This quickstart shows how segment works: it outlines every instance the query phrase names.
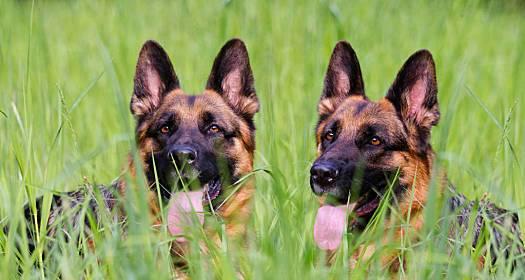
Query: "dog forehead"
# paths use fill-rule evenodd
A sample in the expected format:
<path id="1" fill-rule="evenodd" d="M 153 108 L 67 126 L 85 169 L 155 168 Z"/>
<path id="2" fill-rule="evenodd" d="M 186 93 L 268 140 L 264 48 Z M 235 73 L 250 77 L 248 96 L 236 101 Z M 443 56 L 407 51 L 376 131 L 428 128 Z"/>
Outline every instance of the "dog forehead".
<path id="1" fill-rule="evenodd" d="M 345 118 L 354 117 L 358 117 L 366 111 L 370 110 L 374 106 L 374 102 L 367 100 L 363 99 L 347 98 L 343 102 L 337 109 L 333 114 L 337 116 L 341 116 Z"/>
<path id="2" fill-rule="evenodd" d="M 214 91 L 208 90 L 196 97 L 194 105 L 195 109 L 204 110 L 212 112 L 220 112 L 221 114 L 234 116 L 233 110 L 231 108 L 219 94 Z"/>
<path id="3" fill-rule="evenodd" d="M 205 112 L 212 113 L 219 113 L 224 116 L 229 116 L 234 114 L 230 108 L 220 96 L 216 93 L 207 91 L 199 95 L 189 95 L 180 90 L 175 90 L 166 95 L 159 110 L 160 112 L 173 112 L 183 118 L 195 119 L 203 113 Z"/>
<path id="4" fill-rule="evenodd" d="M 395 128 L 399 123 L 395 110 L 391 104 L 382 100 L 378 102 L 376 102 L 364 99 L 358 99 L 348 98 L 340 105 L 334 113 L 332 119 L 338 121 L 342 127 L 357 128 L 369 124 L 380 124 L 382 123 Z"/>

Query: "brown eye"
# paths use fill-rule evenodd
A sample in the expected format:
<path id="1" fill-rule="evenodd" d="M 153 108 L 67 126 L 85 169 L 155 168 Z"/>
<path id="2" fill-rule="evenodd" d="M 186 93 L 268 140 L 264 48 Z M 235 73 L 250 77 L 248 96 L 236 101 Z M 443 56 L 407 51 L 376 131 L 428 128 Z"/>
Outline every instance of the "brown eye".
<path id="1" fill-rule="evenodd" d="M 164 134 L 168 134 L 170 131 L 170 127 L 168 126 L 163 126 L 160 130 L 161 133 Z"/>
<path id="2" fill-rule="evenodd" d="M 324 140 L 331 141 L 334 139 L 334 133 L 332 131 L 328 131 L 325 135 L 324 137 L 326 139 Z"/>
<path id="3" fill-rule="evenodd" d="M 376 136 L 375 136 L 371 138 L 369 142 L 371 145 L 376 146 L 380 145 L 382 143 L 380 139 Z"/>
<path id="4" fill-rule="evenodd" d="M 220 130 L 219 126 L 215 125 L 211 125 L 208 130 L 208 131 L 212 133 L 216 133 L 220 132 Z"/>

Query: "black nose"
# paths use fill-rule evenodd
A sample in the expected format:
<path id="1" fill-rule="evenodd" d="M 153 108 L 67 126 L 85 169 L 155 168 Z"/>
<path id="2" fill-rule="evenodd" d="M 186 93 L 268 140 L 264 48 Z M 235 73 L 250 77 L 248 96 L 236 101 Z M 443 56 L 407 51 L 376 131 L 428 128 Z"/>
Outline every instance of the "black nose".
<path id="1" fill-rule="evenodd" d="M 321 187 L 325 188 L 330 187 L 334 184 L 336 179 L 339 172 L 337 167 L 333 163 L 329 162 L 318 162 L 320 163 L 315 163 L 312 167 L 310 171 L 311 175 L 311 178 L 313 182 Z"/>
<path id="2" fill-rule="evenodd" d="M 181 163 L 186 162 L 190 164 L 194 162 L 197 158 L 197 153 L 195 149 L 189 146 L 183 145 L 178 145 L 180 146 L 175 146 L 171 149 L 169 153 L 170 157 L 174 157 L 175 159 Z"/>

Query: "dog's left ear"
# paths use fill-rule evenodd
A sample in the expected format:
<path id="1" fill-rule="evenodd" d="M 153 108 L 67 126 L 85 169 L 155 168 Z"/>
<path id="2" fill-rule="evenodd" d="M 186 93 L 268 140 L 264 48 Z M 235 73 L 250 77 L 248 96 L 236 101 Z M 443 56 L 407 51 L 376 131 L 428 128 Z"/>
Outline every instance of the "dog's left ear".
<path id="1" fill-rule="evenodd" d="M 401 69 L 398 73 L 396 78 L 389 90 L 386 97 L 395 107 L 405 122 L 423 129 L 430 131 L 431 127 L 438 123 L 440 116 L 437 97 L 437 87 L 435 65 L 431 53 L 427 50 L 420 50 L 409 57 Z"/>
<path id="2" fill-rule="evenodd" d="M 226 102 L 237 114 L 247 119 L 252 119 L 254 115 L 259 109 L 259 105 L 254 86 L 254 80 L 249 61 L 248 53 L 245 44 L 239 39 L 232 39 L 225 44 L 220 51 L 215 60 L 209 77 L 207 82 L 206 89 L 213 90 L 221 95 Z"/>
<path id="3" fill-rule="evenodd" d="M 398 73 L 396 78 L 386 95 L 386 99 L 391 102 L 402 119 L 409 129 L 410 133 L 414 134 L 411 139 L 417 139 L 415 145 L 416 149 L 421 153 L 425 153 L 430 146 L 430 136 L 431 128 L 439 122 L 440 115 L 437 98 L 437 87 L 435 65 L 431 53 L 427 50 L 420 50 L 409 57 L 401 69 Z"/>

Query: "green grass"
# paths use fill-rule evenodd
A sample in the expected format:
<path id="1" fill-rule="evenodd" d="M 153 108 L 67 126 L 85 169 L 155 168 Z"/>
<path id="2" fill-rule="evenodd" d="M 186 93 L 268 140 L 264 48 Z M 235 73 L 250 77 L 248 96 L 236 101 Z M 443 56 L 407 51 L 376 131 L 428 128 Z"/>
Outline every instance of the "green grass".
<path id="1" fill-rule="evenodd" d="M 118 176 L 133 145 L 133 120 L 128 108 L 136 60 L 141 44 L 148 39 L 158 40 L 168 50 L 185 91 L 198 93 L 202 90 L 214 57 L 224 42 L 233 36 L 243 38 L 248 48 L 262 110 L 256 115 L 257 135 L 256 167 L 271 170 L 271 176 L 263 172 L 257 172 L 257 192 L 247 248 L 226 247 L 212 252 L 212 257 L 193 254 L 190 258 L 190 272 L 195 279 L 235 278 L 237 271 L 243 271 L 249 279 L 277 279 L 374 278 L 389 276 L 380 267 L 377 255 L 351 272 L 343 260 L 356 245 L 351 237 L 334 267 L 324 267 L 324 254 L 316 248 L 311 233 L 318 203 L 309 186 L 308 171 L 315 156 L 314 127 L 316 120 L 316 107 L 331 50 L 339 39 L 351 41 L 360 59 L 368 95 L 373 99 L 381 98 L 406 58 L 420 47 L 431 50 L 436 61 L 442 121 L 433 132 L 433 143 L 441 163 L 458 189 L 470 198 L 479 198 L 486 192 L 499 205 L 518 211 L 525 226 L 525 147 L 525 112 L 523 92 L 525 85 L 525 8 L 517 2 L 489 1 L 272 1 L 116 1 L 0 1 L 0 221 L 18 224 L 22 223 L 22 205 L 43 193 L 48 201 L 51 193 L 74 189 L 85 181 L 108 184 Z M 60 276 L 66 279 L 94 278 L 165 279 L 172 275 L 168 237 L 164 229 L 160 235 L 148 226 L 143 196 L 137 190 L 127 203 L 131 210 L 128 236 L 123 240 L 119 226 L 107 221 L 105 230 L 96 235 L 97 250 L 79 253 L 77 244 L 58 239 L 53 249 L 42 259 L 42 247 L 33 255 L 22 249 L 19 257 L 14 254 L 16 240 L 24 242 L 22 236 L 13 231 L 0 242 L 0 278 L 54 278 Z M 427 210 L 428 225 L 419 243 L 403 242 L 408 269 L 394 277 L 419 278 L 520 278 L 522 267 L 513 274 L 500 263 L 495 271 L 477 270 L 475 254 L 459 247 L 447 252 L 446 239 L 433 229 L 440 212 L 439 203 Z M 372 244 L 384 231 L 380 228 L 364 237 L 364 243 Z"/>

